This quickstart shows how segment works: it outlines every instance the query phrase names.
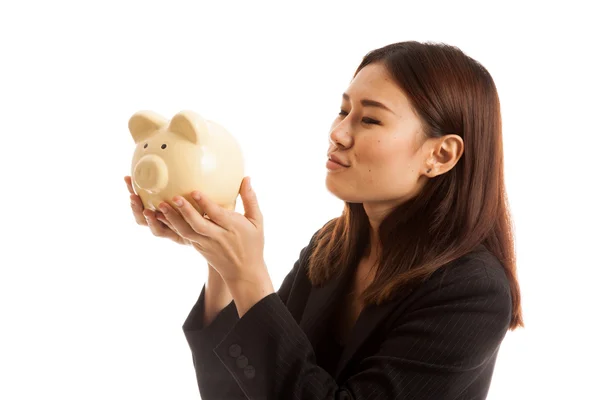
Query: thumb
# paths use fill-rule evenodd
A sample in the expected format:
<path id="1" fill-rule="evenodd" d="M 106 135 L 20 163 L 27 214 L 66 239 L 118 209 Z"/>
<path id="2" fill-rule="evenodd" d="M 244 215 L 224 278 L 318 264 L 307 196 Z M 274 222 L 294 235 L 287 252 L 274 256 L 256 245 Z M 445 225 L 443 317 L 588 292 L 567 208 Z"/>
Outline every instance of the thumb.
<path id="1" fill-rule="evenodd" d="M 248 219 L 256 223 L 262 224 L 262 214 L 260 210 L 256 194 L 252 188 L 250 184 L 250 177 L 245 177 L 242 184 L 242 188 L 240 192 L 242 198 L 245 215 Z"/>

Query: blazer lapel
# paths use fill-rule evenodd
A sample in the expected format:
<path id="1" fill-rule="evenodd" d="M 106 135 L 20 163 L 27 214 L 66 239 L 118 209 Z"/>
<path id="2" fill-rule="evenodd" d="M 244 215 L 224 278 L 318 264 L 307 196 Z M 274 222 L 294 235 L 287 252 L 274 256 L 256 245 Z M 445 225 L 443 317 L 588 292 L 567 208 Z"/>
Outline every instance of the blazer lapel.
<path id="1" fill-rule="evenodd" d="M 334 377 L 337 380 L 346 367 L 350 362 L 356 352 L 369 337 L 373 331 L 386 321 L 388 316 L 399 307 L 404 300 L 412 293 L 412 290 L 405 290 L 395 296 L 387 302 L 378 306 L 371 305 L 364 308 L 360 314 L 339 359 Z M 470 252 L 486 252 L 487 250 L 483 244 L 479 244 Z M 457 259 L 449 263 L 451 264 L 459 260 Z M 339 291 L 336 291 L 336 295 L 340 295 Z"/>
<path id="2" fill-rule="evenodd" d="M 350 286 L 350 280 L 354 272 L 353 268 L 348 268 L 344 273 L 328 282 L 322 287 L 312 287 L 307 302 L 304 312 L 299 324 L 313 345 L 320 343 L 323 337 L 330 328 L 332 315 L 334 311 Z M 396 298 L 379 306 L 368 306 L 362 310 L 350 335 L 338 362 L 334 378 L 337 379 L 358 349 L 378 326 L 385 321 L 387 316 L 396 308 L 400 299 Z"/>
<path id="3" fill-rule="evenodd" d="M 350 286 L 350 279 L 353 275 L 354 269 L 348 267 L 344 273 L 319 288 L 312 287 L 299 325 L 305 332 L 308 338 L 313 345 L 319 344 L 331 325 L 332 314 Z M 378 306 L 368 306 L 362 310 L 350 335 L 338 362 L 334 378 L 337 380 L 359 348 L 380 325 L 385 322 L 387 318 L 411 292 L 407 290 L 399 294 L 389 301 Z M 487 251 L 483 245 L 479 245 L 472 251 Z"/>
<path id="4" fill-rule="evenodd" d="M 400 300 L 398 298 L 378 306 L 371 305 L 364 308 L 359 315 L 355 325 L 352 330 L 338 362 L 334 376 L 333 378 L 337 380 L 356 352 L 369 337 L 374 330 L 380 326 L 394 309 L 396 309 Z"/>
<path id="5" fill-rule="evenodd" d="M 343 293 L 346 289 L 351 275 L 351 268 L 348 268 L 343 274 L 331 280 L 321 287 L 312 287 L 301 319 L 299 325 L 305 332 L 308 338 L 314 346 L 320 342 L 323 334 L 325 334 L 329 327 L 332 314 L 343 297 Z"/>

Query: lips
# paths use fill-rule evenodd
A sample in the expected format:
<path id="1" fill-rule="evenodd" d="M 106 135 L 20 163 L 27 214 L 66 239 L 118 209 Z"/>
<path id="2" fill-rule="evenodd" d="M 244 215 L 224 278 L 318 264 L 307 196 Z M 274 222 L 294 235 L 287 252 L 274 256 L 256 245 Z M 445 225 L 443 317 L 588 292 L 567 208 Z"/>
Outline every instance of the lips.
<path id="1" fill-rule="evenodd" d="M 333 154 L 329 154 L 329 159 L 334 162 L 343 166 L 348 167 L 349 165 L 337 156 L 336 155 L 332 153 Z"/>

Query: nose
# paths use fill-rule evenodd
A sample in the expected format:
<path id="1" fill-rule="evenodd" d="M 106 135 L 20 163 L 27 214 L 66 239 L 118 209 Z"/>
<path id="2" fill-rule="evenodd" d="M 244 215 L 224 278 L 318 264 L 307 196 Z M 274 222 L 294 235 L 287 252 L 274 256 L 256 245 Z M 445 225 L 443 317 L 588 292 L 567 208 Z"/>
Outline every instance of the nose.
<path id="1" fill-rule="evenodd" d="M 351 147 L 352 137 L 349 132 L 349 128 L 344 124 L 344 120 L 338 124 L 331 127 L 331 130 L 329 136 L 330 143 L 334 144 L 338 147 L 346 148 Z"/>
<path id="2" fill-rule="evenodd" d="M 166 164 L 162 158 L 156 155 L 146 155 L 139 160 L 134 169 L 133 178 L 139 187 L 150 192 L 157 192 L 166 187 L 168 180 L 168 169 Z"/>

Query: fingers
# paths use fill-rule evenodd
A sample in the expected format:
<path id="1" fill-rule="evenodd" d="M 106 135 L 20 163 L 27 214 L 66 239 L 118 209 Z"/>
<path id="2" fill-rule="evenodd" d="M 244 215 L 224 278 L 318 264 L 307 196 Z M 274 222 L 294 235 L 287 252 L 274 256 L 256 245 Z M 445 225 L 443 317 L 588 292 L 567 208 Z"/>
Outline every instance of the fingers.
<path id="1" fill-rule="evenodd" d="M 144 209 L 143 204 L 141 200 L 138 195 L 132 194 L 130 196 L 131 208 L 135 219 L 137 224 L 142 225 L 147 225 L 146 219 L 143 213 Z"/>
<path id="2" fill-rule="evenodd" d="M 216 228 L 221 228 L 211 220 L 215 220 L 213 216 L 218 220 L 225 220 L 221 217 L 222 211 L 217 207 L 211 207 L 212 203 L 206 202 L 205 207 L 212 210 L 212 214 L 210 219 L 203 218 L 198 212 L 185 198 L 178 196 L 175 198 L 182 200 L 183 204 L 181 207 L 174 208 L 164 201 L 159 205 L 162 212 L 149 210 L 144 209 L 141 199 L 135 192 L 132 185 L 132 181 L 130 176 L 125 176 L 124 179 L 130 194 L 131 206 L 137 224 L 147 226 L 155 236 L 168 237 L 172 239 L 178 236 L 191 240 L 198 237 L 198 235 L 214 237 L 217 232 Z"/>
<path id="3" fill-rule="evenodd" d="M 160 215 L 161 220 L 164 219 L 164 223 L 168 226 L 174 231 L 183 237 L 188 238 L 182 234 L 185 232 L 187 223 L 177 211 L 166 202 L 161 202 L 159 205 L 159 209 L 161 210 Z M 193 231 L 188 227 L 188 236 Z"/>
<path id="4" fill-rule="evenodd" d="M 156 218 L 156 219 L 166 226 L 172 231 L 178 235 L 179 236 L 180 236 L 177 232 L 175 228 L 173 226 L 166 218 L 162 212 L 158 211 L 155 212 Z M 182 239 L 184 238 L 182 237 L 181 237 Z"/>
<path id="5" fill-rule="evenodd" d="M 166 225 L 159 221 L 154 213 L 149 210 L 145 210 L 144 214 L 147 220 L 147 224 L 154 236 L 161 237 L 165 237 L 173 240 L 178 241 L 178 234 L 171 229 Z"/>
<path id="6" fill-rule="evenodd" d="M 143 204 L 139 196 L 135 194 L 132 186 L 131 177 L 127 175 L 124 179 L 126 183 L 128 190 L 130 194 L 130 198 L 131 208 L 134 215 L 135 220 L 138 225 L 142 225 L 146 226 L 148 225 L 145 217 L 143 214 L 144 209 Z"/>
<path id="7" fill-rule="evenodd" d="M 262 226 L 263 222 L 263 218 L 258 201 L 256 193 L 252 188 L 250 184 L 250 177 L 245 177 L 243 180 L 243 184 L 240 193 L 242 198 L 245 215 L 255 226 Z"/>
<path id="8" fill-rule="evenodd" d="M 212 221 L 223 229 L 228 230 L 229 228 L 229 216 L 226 212 L 228 211 L 213 202 L 205 196 L 201 195 L 201 193 L 197 191 L 193 191 L 191 195 L 193 199 L 209 218 Z"/>
<path id="9" fill-rule="evenodd" d="M 130 194 L 131 206 L 136 222 L 140 225 L 148 226 L 154 235 L 160 237 L 165 237 L 180 243 L 184 243 L 185 240 L 177 233 L 173 227 L 161 212 L 144 209 L 144 207 L 140 197 L 133 191 L 132 181 L 130 176 L 125 176 L 124 179 Z"/>
<path id="10" fill-rule="evenodd" d="M 125 176 L 124 180 L 125 180 L 127 187 L 130 193 L 131 194 L 135 194 L 134 190 L 133 190 L 131 178 L 130 176 Z"/>
<path id="11" fill-rule="evenodd" d="M 183 237 L 196 242 L 198 235 L 204 236 L 213 237 L 223 229 L 211 221 L 201 216 L 199 212 L 184 198 L 177 195 L 174 199 L 176 205 L 178 200 L 183 204 L 175 209 L 164 201 L 159 206 L 165 217 L 175 230 Z"/>
<path id="12" fill-rule="evenodd" d="M 165 217 L 163 213 L 159 211 L 156 211 L 155 213 L 156 219 L 162 223 L 167 226 L 172 230 L 174 230 L 173 226 L 170 223 Z"/>

